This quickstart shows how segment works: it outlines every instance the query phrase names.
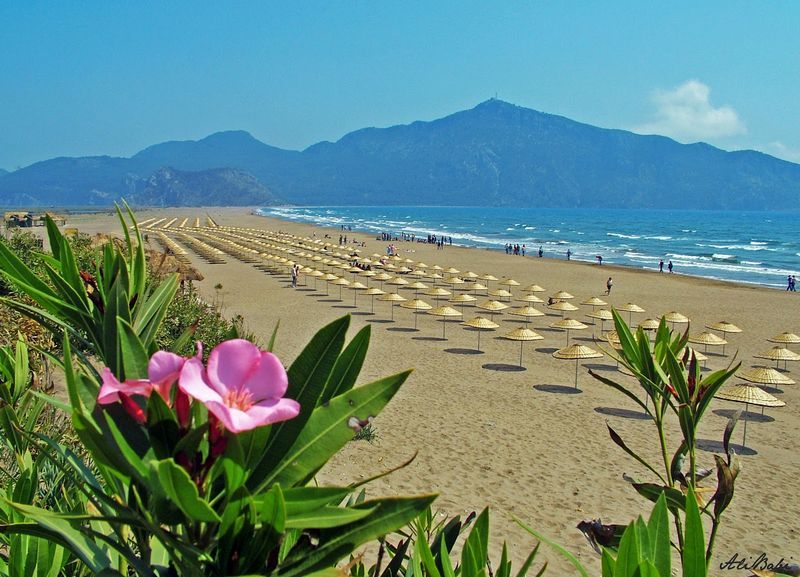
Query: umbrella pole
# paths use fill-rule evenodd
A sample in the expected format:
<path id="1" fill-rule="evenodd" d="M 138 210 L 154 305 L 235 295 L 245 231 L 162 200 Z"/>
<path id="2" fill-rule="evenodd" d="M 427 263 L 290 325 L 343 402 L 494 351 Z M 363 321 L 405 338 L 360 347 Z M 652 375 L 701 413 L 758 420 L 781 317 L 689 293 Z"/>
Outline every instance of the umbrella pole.
<path id="1" fill-rule="evenodd" d="M 743 436 L 743 440 L 742 444 L 743 448 L 746 448 L 746 436 L 747 424 L 747 420 L 746 416 L 748 412 L 748 406 L 749 406 L 746 402 L 745 414 L 744 425 Z"/>
<path id="2" fill-rule="evenodd" d="M 357 294 L 358 294 L 357 290 L 354 290 L 354 307 L 357 307 Z"/>
<path id="3" fill-rule="evenodd" d="M 374 295 L 371 295 L 371 313 L 374 314 Z"/>
<path id="4" fill-rule="evenodd" d="M 416 312 L 412 312 L 412 313 L 414 317 L 414 330 L 417 330 L 417 314 Z"/>
<path id="5" fill-rule="evenodd" d="M 446 339 L 446 318 L 444 317 L 442 318 L 443 326 L 443 339 L 447 340 Z"/>
<path id="6" fill-rule="evenodd" d="M 519 366 L 522 367 L 522 363 L 523 347 L 523 341 L 520 341 L 520 355 Z"/>
<path id="7" fill-rule="evenodd" d="M 577 358 L 576 360 L 575 379 L 575 389 L 577 389 L 578 371 L 579 360 Z"/>
<path id="8" fill-rule="evenodd" d="M 481 332 L 478 328 L 477 347 L 477 349 L 480 353 L 480 340 Z"/>

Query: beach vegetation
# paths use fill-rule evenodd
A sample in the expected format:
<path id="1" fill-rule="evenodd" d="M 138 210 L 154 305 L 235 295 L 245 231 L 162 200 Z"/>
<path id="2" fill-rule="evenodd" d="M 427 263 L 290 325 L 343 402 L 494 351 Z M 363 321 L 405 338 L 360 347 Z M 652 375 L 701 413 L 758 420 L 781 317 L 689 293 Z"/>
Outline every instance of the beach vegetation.
<path id="1" fill-rule="evenodd" d="M 698 551 L 702 550 L 704 568 L 711 563 L 715 540 L 725 512 L 733 499 L 735 482 L 740 466 L 730 439 L 739 416 L 738 411 L 729 421 L 722 439 L 723 455 L 714 455 L 714 467 L 702 468 L 698 460 L 698 430 L 711 401 L 718 390 L 739 369 L 739 363 L 704 375 L 692 349 L 687 347 L 688 332 L 673 335 L 662 318 L 653 343 L 642 329 L 632 332 L 618 312 L 613 310 L 614 320 L 621 346 L 617 359 L 637 380 L 632 387 L 591 371 L 594 378 L 630 399 L 647 415 L 654 426 L 659 462 L 649 460 L 644 448 L 633 448 L 608 424 L 608 432 L 612 441 L 630 457 L 652 474 L 652 480 L 643 480 L 625 475 L 634 490 L 647 499 L 657 503 L 665 502 L 675 530 L 673 544 L 682 561 L 685 571 L 698 565 Z M 593 545 L 622 554 L 625 527 L 604 525 L 596 521 L 585 521 L 578 525 Z M 695 514 L 695 508 L 711 524 L 708 536 L 698 541 L 697 530 L 703 535 L 703 526 Z M 670 415 L 677 417 L 680 433 L 671 439 L 667 420 Z M 689 574 L 704 575 L 695 567 Z M 638 538 L 643 540 L 640 526 Z"/>
<path id="2" fill-rule="evenodd" d="M 14 288 L 33 302 L 6 296 L 4 304 L 40 323 L 60 339 L 69 402 L 40 397 L 65 412 L 83 449 L 80 455 L 45 431 L 26 431 L 16 426 L 7 429 L 24 437 L 37 456 L 26 469 L 26 481 L 7 494 L 0 533 L 7 542 L 24 536 L 36 540 L 57 564 L 74 563 L 84 571 L 105 575 L 305 575 L 331 568 L 365 542 L 375 540 L 408 524 L 430 505 L 434 495 L 347 500 L 355 487 L 327 487 L 310 483 L 325 463 L 353 437 L 352 418 L 364 423 L 379 413 L 410 374 L 410 370 L 355 387 L 369 344 L 370 328 L 362 329 L 346 344 L 349 316 L 323 327 L 286 370 L 271 352 L 241 339 L 223 341 L 203 362 L 202 353 L 189 357 L 160 349 L 156 339 L 178 285 L 174 275 L 149 286 L 141 240 L 134 225 L 132 235 L 122 211 L 118 211 L 126 242 L 105 245 L 92 272 L 79 269 L 72 249 L 50 220 L 47 224 L 52 252 L 43 262 L 47 283 L 11 251 L 0 248 L 0 267 Z M 16 488 L 39 486 L 38 465 L 50 462 L 61 474 L 73 498 L 44 501 Z M 7 549 L 0 548 L 0 558 L 8 567 Z M 188 341 L 190 331 L 176 340 Z"/>

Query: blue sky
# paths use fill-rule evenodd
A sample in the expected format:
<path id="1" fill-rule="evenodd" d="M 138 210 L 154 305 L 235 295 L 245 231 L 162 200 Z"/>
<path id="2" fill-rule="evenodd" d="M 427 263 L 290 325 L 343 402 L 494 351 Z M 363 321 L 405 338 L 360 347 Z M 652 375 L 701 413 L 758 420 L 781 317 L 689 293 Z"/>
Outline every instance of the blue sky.
<path id="1" fill-rule="evenodd" d="M 800 2 L 487 2 L 483 1 L 397 2 L 181 2 L 79 2 L 10 0 L 0 3 L 0 168 L 12 169 L 55 156 L 106 154 L 126 157 L 149 145 L 166 140 L 198 139 L 219 130 L 244 129 L 271 145 L 299 150 L 321 140 L 335 140 L 354 129 L 434 119 L 473 106 L 497 94 L 502 100 L 600 126 L 669 135 L 682 142 L 705 141 L 725 149 L 752 148 L 800 163 Z"/>

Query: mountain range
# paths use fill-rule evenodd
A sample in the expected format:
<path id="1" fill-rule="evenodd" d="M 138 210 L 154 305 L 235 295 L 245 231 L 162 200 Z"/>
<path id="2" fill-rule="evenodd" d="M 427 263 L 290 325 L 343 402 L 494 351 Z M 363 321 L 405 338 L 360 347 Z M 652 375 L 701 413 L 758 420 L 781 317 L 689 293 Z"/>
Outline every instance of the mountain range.
<path id="1" fill-rule="evenodd" d="M 49 159 L 9 173 L 0 172 L 0 206 L 106 206 L 123 198 L 135 205 L 164 206 L 297 204 L 302 205 L 432 205 L 736 209 L 796 209 L 800 204 L 800 166 L 756 151 L 724 151 L 704 143 L 682 144 L 663 136 L 645 136 L 622 130 L 600 128 L 493 99 L 440 119 L 384 128 L 367 128 L 351 132 L 335 142 L 319 142 L 302 151 L 285 150 L 265 144 L 243 131 L 219 132 L 197 141 L 172 141 L 151 146 L 128 158 L 102 156 Z"/>

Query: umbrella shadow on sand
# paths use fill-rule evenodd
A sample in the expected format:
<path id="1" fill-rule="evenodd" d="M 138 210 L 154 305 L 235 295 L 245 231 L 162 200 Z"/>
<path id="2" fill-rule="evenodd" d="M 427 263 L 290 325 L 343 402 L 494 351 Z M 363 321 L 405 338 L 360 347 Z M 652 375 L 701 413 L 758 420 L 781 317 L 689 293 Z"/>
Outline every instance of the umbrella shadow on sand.
<path id="1" fill-rule="evenodd" d="M 475 349 L 461 348 L 450 348 L 448 349 L 444 349 L 444 353 L 445 352 L 452 354 L 465 355 L 477 355 L 484 354 L 484 351 L 479 350 Z"/>
<path id="2" fill-rule="evenodd" d="M 762 422 L 760 423 L 774 422 L 775 418 L 769 415 L 751 411 L 741 411 L 740 420 L 751 422 Z M 729 419 L 738 411 L 731 409 L 715 409 L 711 413 L 724 418 Z"/>
<path id="3" fill-rule="evenodd" d="M 535 351 L 540 353 L 551 354 L 557 351 L 559 349 L 552 347 L 539 347 L 541 348 L 536 348 Z"/>
<path id="4" fill-rule="evenodd" d="M 447 339 L 442 337 L 428 336 L 416 336 L 411 338 L 413 339 L 411 340 L 440 342 L 447 341 Z"/>
<path id="5" fill-rule="evenodd" d="M 366 319 L 366 322 L 378 323 L 383 324 L 388 324 L 396 322 L 390 319 L 377 318 L 375 319 Z"/>
<path id="6" fill-rule="evenodd" d="M 482 365 L 482 369 L 504 372 L 521 372 L 527 369 L 518 365 L 507 364 L 503 363 L 490 363 Z"/>
<path id="7" fill-rule="evenodd" d="M 597 363 L 585 363 L 581 366 L 586 369 L 590 369 L 594 371 L 616 371 L 617 367 L 613 365 Z"/>
<path id="8" fill-rule="evenodd" d="M 548 393 L 570 395 L 573 395 L 582 393 L 581 389 L 570 386 L 559 385 L 549 384 L 542 384 L 538 385 L 534 385 L 533 388 L 539 391 Z"/>
<path id="9" fill-rule="evenodd" d="M 632 410 L 613 407 L 604 407 L 595 407 L 594 411 L 601 414 L 606 415 L 637 420 L 649 420 L 650 418 L 646 413 Z"/>
<path id="10" fill-rule="evenodd" d="M 725 450 L 721 441 L 706 439 L 696 439 L 697 448 L 703 451 L 713 453 L 724 454 Z M 729 446 L 737 455 L 744 456 L 753 456 L 758 454 L 758 451 L 749 447 L 745 447 L 739 444 L 730 443 Z"/>
<path id="11" fill-rule="evenodd" d="M 332 308 L 345 309 L 355 309 L 358 307 L 351 305 L 333 305 Z"/>
<path id="12" fill-rule="evenodd" d="M 390 327 L 386 329 L 387 331 L 396 332 L 405 332 L 409 333 L 414 332 L 419 332 L 419 329 L 416 329 L 412 327 Z"/>

